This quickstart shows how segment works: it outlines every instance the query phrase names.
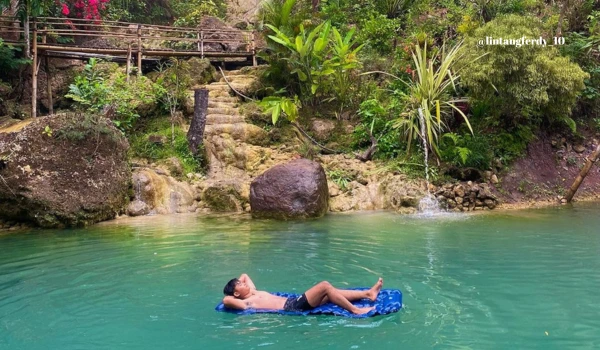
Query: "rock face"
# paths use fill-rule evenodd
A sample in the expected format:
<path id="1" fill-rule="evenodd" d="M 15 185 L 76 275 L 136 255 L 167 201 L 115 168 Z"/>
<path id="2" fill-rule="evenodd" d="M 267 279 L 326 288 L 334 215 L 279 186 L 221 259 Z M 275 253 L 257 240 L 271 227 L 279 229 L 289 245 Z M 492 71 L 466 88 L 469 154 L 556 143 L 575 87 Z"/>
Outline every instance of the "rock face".
<path id="1" fill-rule="evenodd" d="M 250 185 L 250 204 L 253 217 L 264 218 L 275 218 L 279 219 L 298 218 L 319 217 L 327 213 L 329 196 L 326 175 L 320 164 L 306 159 L 297 159 L 287 163 L 275 166 L 256 178 Z"/>
<path id="2" fill-rule="evenodd" d="M 108 119 L 81 115 L 64 115 L 36 119 L 17 133 L 0 133 L 0 217 L 16 221 L 28 221 L 43 227 L 82 226 L 113 218 L 128 203 L 128 191 L 131 177 L 127 157 L 128 145 L 127 141 Z"/>
<path id="3" fill-rule="evenodd" d="M 134 194 L 134 198 L 128 209 L 128 214 L 132 216 L 145 215 L 150 213 L 163 214 L 175 213 L 194 212 L 197 208 L 197 204 L 195 190 L 187 183 L 177 181 L 172 176 L 158 174 L 154 169 L 146 168 L 139 168 L 134 171 L 132 178 Z"/>

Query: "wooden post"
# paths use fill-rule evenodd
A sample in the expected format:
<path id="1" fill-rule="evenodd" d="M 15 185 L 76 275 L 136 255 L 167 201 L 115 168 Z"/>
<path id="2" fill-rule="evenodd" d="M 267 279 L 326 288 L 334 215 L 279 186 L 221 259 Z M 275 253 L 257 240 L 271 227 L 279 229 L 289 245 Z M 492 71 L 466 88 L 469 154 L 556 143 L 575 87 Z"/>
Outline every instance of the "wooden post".
<path id="1" fill-rule="evenodd" d="M 567 203 L 570 202 L 584 179 L 587 175 L 592 166 L 597 160 L 600 155 L 600 145 L 598 145 L 596 149 L 587 159 L 586 163 L 575 180 L 571 186 L 564 199 L 565 199 Z"/>
<path id="2" fill-rule="evenodd" d="M 126 68 L 126 82 L 129 83 L 130 79 L 130 73 L 131 65 L 132 53 L 131 42 L 129 42 L 128 45 L 127 57 Z"/>
<path id="3" fill-rule="evenodd" d="M 203 138 L 206 122 L 209 94 L 207 89 L 194 89 L 194 113 L 187 136 L 190 151 L 195 155 L 198 155 L 199 149 L 203 142 Z"/>
<path id="4" fill-rule="evenodd" d="M 256 31 L 252 31 L 252 37 L 251 46 L 252 54 L 253 66 L 257 66 L 256 52 L 255 35 Z"/>
<path id="5" fill-rule="evenodd" d="M 51 76 L 49 60 L 47 53 L 48 52 L 44 52 L 44 60 L 46 72 L 47 84 L 47 95 L 48 103 L 49 115 L 53 115 L 53 101 L 51 81 Z M 47 27 L 44 27 L 44 30 L 42 38 L 42 43 L 45 44 L 47 43 Z"/>
<path id="6" fill-rule="evenodd" d="M 201 36 L 200 32 L 197 32 L 197 50 L 200 51 L 201 51 Z"/>
<path id="7" fill-rule="evenodd" d="M 32 50 L 33 55 L 32 62 L 32 80 L 31 113 L 31 117 L 34 118 L 37 116 L 37 83 L 38 67 L 37 32 L 37 25 L 34 19 L 33 27 Z"/>
<path id="8" fill-rule="evenodd" d="M 200 48 L 201 53 L 201 57 L 203 60 L 204 56 L 204 34 L 202 30 L 200 31 L 201 43 L 201 50 Z"/>
<path id="9" fill-rule="evenodd" d="M 142 72 L 142 68 L 141 70 L 142 64 L 142 40 L 141 36 L 142 32 L 141 25 L 138 25 L 137 33 L 138 39 L 138 43 L 137 62 L 137 66 L 138 70 L 137 75 L 140 76 Z"/>

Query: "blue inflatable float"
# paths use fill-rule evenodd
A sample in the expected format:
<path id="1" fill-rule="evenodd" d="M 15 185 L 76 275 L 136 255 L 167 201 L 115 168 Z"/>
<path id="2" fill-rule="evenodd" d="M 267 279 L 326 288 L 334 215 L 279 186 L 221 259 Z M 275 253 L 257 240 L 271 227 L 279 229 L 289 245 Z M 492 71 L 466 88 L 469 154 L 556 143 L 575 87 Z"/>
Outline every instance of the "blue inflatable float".
<path id="1" fill-rule="evenodd" d="M 217 311 L 235 313 L 233 314 L 243 315 L 259 313 L 277 313 L 287 315 L 314 315 L 319 314 L 332 315 L 356 318 L 361 318 L 387 314 L 399 311 L 402 307 L 402 294 L 400 290 L 386 289 L 382 289 L 379 294 L 375 302 L 365 299 L 353 302 L 356 307 L 366 307 L 375 306 L 375 309 L 366 314 L 358 315 L 352 313 L 336 305 L 329 303 L 322 305 L 311 310 L 292 312 L 280 310 L 260 309 L 252 309 L 240 310 L 227 308 L 221 303 L 214 309 Z M 271 294 L 286 297 L 298 297 L 298 294 L 281 292 L 276 292 Z M 369 288 L 351 288 L 351 290 L 365 290 Z"/>

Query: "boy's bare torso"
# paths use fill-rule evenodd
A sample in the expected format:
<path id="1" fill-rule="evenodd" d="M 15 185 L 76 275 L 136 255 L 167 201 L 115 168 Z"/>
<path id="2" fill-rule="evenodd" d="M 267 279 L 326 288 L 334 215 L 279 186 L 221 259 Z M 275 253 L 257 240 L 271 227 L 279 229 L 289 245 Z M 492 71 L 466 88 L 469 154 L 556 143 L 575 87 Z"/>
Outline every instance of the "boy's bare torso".
<path id="1" fill-rule="evenodd" d="M 287 298 L 274 295 L 264 291 L 254 291 L 252 295 L 244 300 L 248 308 L 261 309 L 266 309 L 283 310 Z"/>

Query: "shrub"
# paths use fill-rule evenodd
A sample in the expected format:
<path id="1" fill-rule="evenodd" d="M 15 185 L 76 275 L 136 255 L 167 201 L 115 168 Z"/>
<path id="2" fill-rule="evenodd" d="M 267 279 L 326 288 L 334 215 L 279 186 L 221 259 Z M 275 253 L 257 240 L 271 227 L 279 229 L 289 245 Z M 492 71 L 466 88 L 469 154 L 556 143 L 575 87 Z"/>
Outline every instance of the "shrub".
<path id="1" fill-rule="evenodd" d="M 4 43 L 0 37 L 0 72 L 8 72 L 17 69 L 22 65 L 27 64 L 31 61 L 25 59 L 17 58 L 16 53 L 22 50 L 11 45 L 4 44 Z"/>
<path id="2" fill-rule="evenodd" d="M 400 21 L 397 19 L 390 19 L 381 14 L 374 14 L 362 20 L 359 25 L 358 41 L 366 43 L 366 46 L 382 54 L 388 54 L 392 52 L 394 48 L 394 39 L 396 39 L 398 35 L 397 31 L 400 27 Z"/>
<path id="3" fill-rule="evenodd" d="M 174 142 L 166 142 L 162 144 L 158 144 L 153 142 L 149 139 L 149 135 L 156 135 L 162 137 L 166 140 L 170 140 L 172 136 L 171 121 L 170 117 L 163 117 L 161 118 L 154 118 L 146 122 L 141 129 L 131 135 L 130 140 L 131 147 L 130 152 L 130 157 L 144 158 L 152 162 L 168 159 L 172 157 L 176 157 L 182 162 L 184 174 L 190 173 L 203 172 L 207 165 L 203 149 L 198 152 L 199 156 L 194 156 L 190 150 L 186 134 L 181 128 L 175 128 Z"/>
<path id="4" fill-rule="evenodd" d="M 567 122 L 572 128 L 574 124 L 570 118 L 571 110 L 584 86 L 584 79 L 589 76 L 582 71 L 580 67 L 565 57 L 560 56 L 556 48 L 549 46 L 505 46 L 497 45 L 479 46 L 478 41 L 487 37 L 498 38 L 514 38 L 514 33 L 531 38 L 543 37 L 543 25 L 537 18 L 509 15 L 494 20 L 474 31 L 473 35 L 467 38 L 465 45 L 467 54 L 462 62 L 465 67 L 462 77 L 463 84 L 469 88 L 469 94 L 475 99 L 489 104 L 496 113 L 495 117 L 501 121 L 504 127 L 513 127 L 520 124 L 538 125 L 542 122 Z M 486 54 L 473 64 L 472 59 L 480 56 Z"/>
<path id="5" fill-rule="evenodd" d="M 69 93 L 65 96 L 76 102 L 79 108 L 91 113 L 102 113 L 111 118 L 117 127 L 124 131 L 132 127 L 135 121 L 140 117 L 139 112 L 150 113 L 155 106 L 158 96 L 163 90 L 144 76 L 131 77 L 131 81 L 127 83 L 125 72 L 115 71 L 116 65 L 105 66 L 99 65 L 97 60 L 92 58 L 84 68 L 83 73 L 75 77 L 75 82 L 69 86 Z"/>
<path id="6" fill-rule="evenodd" d="M 398 156 L 401 151 L 402 146 L 397 133 L 392 126 L 392 118 L 389 109 L 394 109 L 393 106 L 385 105 L 374 99 L 370 99 L 361 103 L 358 113 L 360 119 L 360 123 L 355 129 L 353 135 L 354 140 L 353 145 L 354 148 L 362 148 L 371 146 L 369 131 L 378 141 L 378 146 L 375 154 L 376 158 L 392 159 Z"/>

